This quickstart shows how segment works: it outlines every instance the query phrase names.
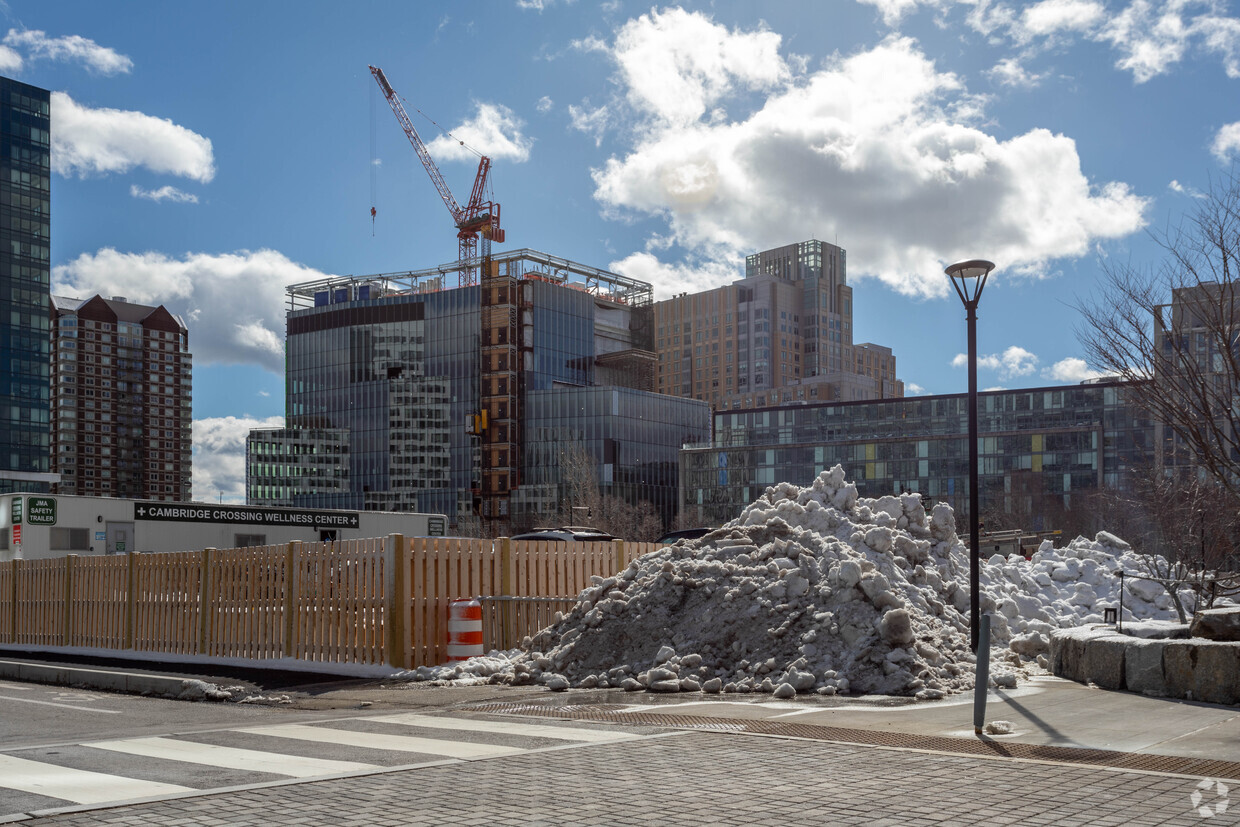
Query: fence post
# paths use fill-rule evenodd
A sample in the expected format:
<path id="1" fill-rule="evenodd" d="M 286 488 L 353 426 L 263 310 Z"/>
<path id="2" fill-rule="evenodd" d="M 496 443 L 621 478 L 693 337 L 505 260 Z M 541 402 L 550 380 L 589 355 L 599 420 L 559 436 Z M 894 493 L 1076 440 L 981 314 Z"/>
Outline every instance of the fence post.
<path id="1" fill-rule="evenodd" d="M 408 565 L 408 549 L 402 534 L 389 534 L 385 551 L 385 572 L 387 647 L 387 662 L 391 667 L 409 668 L 409 646 L 407 642 L 408 616 L 410 599 L 406 573 Z"/>
<path id="2" fill-rule="evenodd" d="M 10 643 L 18 643 L 18 631 L 17 622 L 20 615 L 18 611 L 18 589 L 19 559 L 15 558 L 11 561 L 11 608 Z"/>
<path id="3" fill-rule="evenodd" d="M 70 554 L 65 557 L 64 580 L 64 602 L 63 609 L 62 646 L 72 646 L 71 630 L 73 597 L 72 592 L 73 571 L 78 555 Z"/>
<path id="4" fill-rule="evenodd" d="M 513 648 L 516 644 L 514 640 L 516 633 L 516 610 L 515 601 L 509 600 L 500 600 L 500 619 L 501 639 L 499 649 L 504 650 Z M 513 597 L 513 587 L 511 541 L 507 536 L 498 538 L 500 557 L 500 597 Z"/>
<path id="5" fill-rule="evenodd" d="M 137 558 L 138 552 L 132 551 L 127 553 L 127 577 L 125 631 L 124 647 L 131 650 L 136 648 L 136 643 L 137 579 Z"/>
<path id="6" fill-rule="evenodd" d="M 626 554 L 626 547 L 624 539 L 617 539 L 615 542 L 618 566 L 616 570 L 617 573 L 621 572 L 627 567 Z"/>
<path id="7" fill-rule="evenodd" d="M 287 657 L 296 657 L 297 642 L 295 638 L 296 630 L 295 613 L 297 609 L 297 591 L 298 587 L 296 551 L 300 543 L 296 541 L 290 541 L 286 548 L 284 587 L 285 591 L 284 610 L 284 631 L 282 656 Z"/>
<path id="8" fill-rule="evenodd" d="M 198 640 L 197 653 L 201 655 L 207 654 L 209 635 L 209 611 L 210 585 L 210 566 L 213 548 L 202 549 L 200 563 L 200 587 Z"/>

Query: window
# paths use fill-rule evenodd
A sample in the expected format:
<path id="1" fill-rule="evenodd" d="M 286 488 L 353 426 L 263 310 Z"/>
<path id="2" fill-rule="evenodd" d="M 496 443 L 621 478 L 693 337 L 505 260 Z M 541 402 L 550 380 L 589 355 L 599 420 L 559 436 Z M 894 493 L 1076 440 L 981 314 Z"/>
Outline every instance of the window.
<path id="1" fill-rule="evenodd" d="M 236 548 L 245 548 L 266 545 L 266 534 L 236 534 L 234 537 L 234 544 Z"/>
<path id="2" fill-rule="evenodd" d="M 82 551 L 89 550 L 89 530 L 85 528 L 51 527 L 50 532 L 50 549 L 55 550 Z"/>

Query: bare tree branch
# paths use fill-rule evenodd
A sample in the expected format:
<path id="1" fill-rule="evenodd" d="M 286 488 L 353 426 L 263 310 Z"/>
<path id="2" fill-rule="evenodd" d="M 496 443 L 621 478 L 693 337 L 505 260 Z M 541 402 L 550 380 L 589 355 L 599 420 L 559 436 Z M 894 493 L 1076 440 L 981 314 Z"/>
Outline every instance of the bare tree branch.
<path id="1" fill-rule="evenodd" d="M 1130 396 L 1166 429 L 1158 449 L 1164 470 L 1181 472 L 1193 468 L 1233 495 L 1240 495 L 1240 399 L 1240 324 L 1236 278 L 1240 270 L 1240 178 L 1231 175 L 1213 185 L 1206 198 L 1178 226 L 1152 235 L 1166 254 L 1160 264 L 1149 269 L 1121 263 L 1105 263 L 1102 283 L 1094 299 L 1078 301 L 1077 308 L 1083 320 L 1076 330 L 1090 366 L 1131 383 Z"/>

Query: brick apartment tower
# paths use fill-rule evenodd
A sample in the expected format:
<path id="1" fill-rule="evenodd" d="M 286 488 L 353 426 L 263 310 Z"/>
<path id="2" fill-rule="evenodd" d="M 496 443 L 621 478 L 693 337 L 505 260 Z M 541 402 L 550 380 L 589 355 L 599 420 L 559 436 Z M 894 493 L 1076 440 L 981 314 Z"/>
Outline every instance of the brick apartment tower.
<path id="1" fill-rule="evenodd" d="M 717 410 L 758 407 L 797 401 L 846 401 L 903 397 L 903 383 L 896 379 L 895 357 L 887 346 L 853 342 L 852 290 L 846 283 L 846 251 L 832 244 L 811 240 L 748 255 L 744 278 L 726 286 L 691 294 L 684 294 L 655 303 L 655 342 L 658 359 L 656 386 L 657 392 L 707 401 Z"/>
<path id="2" fill-rule="evenodd" d="M 53 470 L 61 476 L 54 493 L 188 502 L 191 496 L 192 375 L 186 323 L 165 309 L 97 296 L 86 300 L 52 297 L 52 412 Z"/>

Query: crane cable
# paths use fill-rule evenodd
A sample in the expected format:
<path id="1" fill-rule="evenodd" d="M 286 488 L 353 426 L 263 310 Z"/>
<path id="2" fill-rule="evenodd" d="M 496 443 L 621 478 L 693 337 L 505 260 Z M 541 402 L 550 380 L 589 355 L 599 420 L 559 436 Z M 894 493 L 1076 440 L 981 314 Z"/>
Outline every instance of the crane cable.
<path id="1" fill-rule="evenodd" d="M 377 149 L 376 106 L 375 87 L 371 85 L 370 98 L 370 155 L 368 161 L 368 165 L 370 169 L 370 187 L 371 203 L 370 214 L 372 221 L 372 239 L 375 234 L 375 220 L 377 212 L 376 206 L 377 202 L 377 168 L 378 164 Z"/>
<path id="2" fill-rule="evenodd" d="M 456 141 L 459 145 L 479 158 L 483 158 L 484 154 L 457 137 L 417 107 L 413 107 L 415 112 L 420 115 L 443 134 L 451 139 Z M 494 168 L 493 168 L 485 183 L 485 189 L 488 198 L 493 198 L 493 177 Z M 405 104 L 410 103 L 404 97 L 398 95 Z"/>
<path id="3" fill-rule="evenodd" d="M 458 142 L 459 145 L 480 158 L 484 154 L 470 146 L 447 130 L 419 109 L 414 107 L 415 111 L 424 118 L 446 136 Z M 402 97 L 406 104 L 408 101 Z"/>

